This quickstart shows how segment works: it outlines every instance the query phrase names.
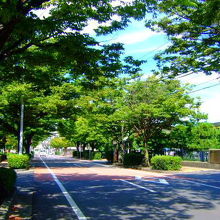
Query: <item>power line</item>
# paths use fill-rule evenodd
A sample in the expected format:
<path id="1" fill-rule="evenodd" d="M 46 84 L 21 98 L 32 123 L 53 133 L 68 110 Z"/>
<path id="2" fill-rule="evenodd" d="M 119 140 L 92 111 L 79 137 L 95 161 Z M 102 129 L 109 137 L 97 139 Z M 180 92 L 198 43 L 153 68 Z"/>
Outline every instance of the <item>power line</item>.
<path id="1" fill-rule="evenodd" d="M 197 84 L 194 86 L 199 86 L 213 81 L 220 79 L 220 77 L 217 77 L 217 78 L 207 81 Z"/>
<path id="2" fill-rule="evenodd" d="M 191 73 L 188 73 L 181 75 L 176 76 L 176 79 L 182 78 L 187 76 L 193 74 L 193 72 L 189 72 Z"/>
<path id="3" fill-rule="evenodd" d="M 203 88 L 192 91 L 186 94 L 189 94 L 200 91 L 210 88 L 217 86 L 219 86 L 220 84 L 220 83 L 210 86 L 208 86 Z"/>
<path id="4" fill-rule="evenodd" d="M 150 55 L 148 54 L 152 54 L 150 53 L 154 52 L 163 47 L 166 45 L 167 45 L 167 43 L 163 43 L 165 44 L 161 45 L 158 47 L 150 51 L 146 54 L 138 58 L 139 59 L 141 59 L 145 57 L 146 56 L 148 57 L 146 58 L 153 56 L 153 55 L 148 56 Z"/>

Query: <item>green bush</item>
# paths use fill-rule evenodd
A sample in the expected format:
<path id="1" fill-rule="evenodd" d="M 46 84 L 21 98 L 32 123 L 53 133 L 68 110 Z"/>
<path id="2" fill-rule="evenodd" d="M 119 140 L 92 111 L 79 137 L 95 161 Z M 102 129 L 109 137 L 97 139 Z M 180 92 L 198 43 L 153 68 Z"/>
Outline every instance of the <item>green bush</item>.
<path id="1" fill-rule="evenodd" d="M 9 168 L 6 168 L 0 167 L 0 191 L 1 189 L 0 197 L 0 201 L 2 201 L 2 200 L 13 192 L 15 187 L 16 177 L 16 173 L 13 169 Z"/>
<path id="2" fill-rule="evenodd" d="M 107 162 L 113 163 L 114 153 L 113 151 L 105 151 L 104 155 L 104 159 L 105 158 L 109 161 Z"/>
<path id="3" fill-rule="evenodd" d="M 73 157 L 75 158 L 79 158 L 79 152 L 77 151 L 73 151 L 72 154 Z"/>
<path id="4" fill-rule="evenodd" d="M 89 153 L 89 150 L 84 150 L 86 151 L 81 152 L 81 158 L 89 160 L 91 159 L 92 160 L 98 160 L 102 159 L 102 153 L 100 152 L 94 152 L 90 151 Z M 76 151 L 72 151 L 74 152 L 72 154 L 74 158 L 80 158 L 80 152 Z"/>
<path id="5" fill-rule="evenodd" d="M 102 153 L 100 152 L 93 152 L 92 155 L 92 159 L 95 160 L 101 160 L 102 158 Z"/>
<path id="6" fill-rule="evenodd" d="M 130 166 L 137 166 L 142 164 L 143 163 L 144 155 L 140 153 L 134 152 L 130 152 L 132 153 L 125 154 L 124 157 L 123 164 L 125 167 Z"/>
<path id="7" fill-rule="evenodd" d="M 92 156 L 90 151 L 89 153 L 89 150 L 83 150 L 85 151 L 81 152 L 81 157 L 84 159 L 90 159 L 90 156 L 92 160 Z"/>
<path id="8" fill-rule="evenodd" d="M 182 166 L 181 163 L 182 160 L 181 157 L 177 156 L 168 156 L 162 155 L 164 156 L 156 156 L 152 157 L 151 162 L 152 168 L 158 170 L 180 170 Z"/>
<path id="9" fill-rule="evenodd" d="M 10 168 L 21 169 L 23 168 L 28 169 L 30 166 L 30 157 L 27 155 L 11 154 L 9 154 L 7 158 L 8 158 L 8 163 Z"/>

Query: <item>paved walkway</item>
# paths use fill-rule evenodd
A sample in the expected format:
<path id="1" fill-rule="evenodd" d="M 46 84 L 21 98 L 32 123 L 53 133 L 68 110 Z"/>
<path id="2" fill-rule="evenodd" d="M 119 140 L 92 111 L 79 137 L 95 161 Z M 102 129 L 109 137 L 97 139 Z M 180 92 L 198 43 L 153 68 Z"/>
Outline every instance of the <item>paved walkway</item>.
<path id="1" fill-rule="evenodd" d="M 17 180 L 16 184 L 17 190 L 15 194 L 14 200 L 12 205 L 10 211 L 9 219 L 11 220 L 15 219 L 16 220 L 22 219 L 27 220 L 32 219 L 32 207 L 33 195 L 35 191 L 34 180 L 34 175 L 33 170 L 27 170 L 29 171 L 23 170 L 17 170 Z"/>

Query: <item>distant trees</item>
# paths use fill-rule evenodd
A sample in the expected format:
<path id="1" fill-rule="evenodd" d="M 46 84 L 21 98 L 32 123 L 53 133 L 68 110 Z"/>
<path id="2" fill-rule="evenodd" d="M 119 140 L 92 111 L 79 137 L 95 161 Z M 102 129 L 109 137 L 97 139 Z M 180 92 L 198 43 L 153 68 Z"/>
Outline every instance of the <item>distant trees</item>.
<path id="1" fill-rule="evenodd" d="M 205 122 L 197 122 L 191 123 L 193 122 L 188 123 L 180 124 L 174 127 L 171 131 L 167 136 L 166 139 L 166 146 L 172 149 L 179 149 L 187 152 L 188 151 L 193 151 L 191 150 L 200 151 L 216 148 L 220 148 L 220 130 L 213 125 L 213 124 Z"/>
<path id="2" fill-rule="evenodd" d="M 72 146 L 70 141 L 65 138 L 66 137 L 57 137 L 53 138 L 50 142 L 50 146 L 56 149 L 57 150 L 61 149 L 65 151 L 63 152 L 66 152 L 67 148 Z"/>
<path id="3" fill-rule="evenodd" d="M 198 110 L 198 103 L 186 94 L 186 88 L 181 87 L 179 81 L 171 80 L 159 79 L 155 77 L 150 77 L 144 81 L 137 81 L 132 83 L 126 87 L 126 91 L 123 98 L 121 100 L 121 105 L 114 114 L 123 125 L 123 130 L 127 136 L 133 135 L 140 140 L 140 144 L 146 155 L 146 163 L 149 164 L 149 149 L 152 150 L 153 144 L 150 148 L 149 142 L 157 136 L 163 135 L 164 130 L 171 130 L 175 125 L 180 124 L 184 121 L 186 117 L 191 120 L 201 117 L 201 115 Z"/>
<path id="4" fill-rule="evenodd" d="M 72 141 L 77 147 L 101 150 L 118 150 L 122 155 L 129 150 L 141 150 L 145 152 L 146 164 L 149 164 L 149 154 L 163 153 L 163 149 L 167 147 L 172 148 L 182 148 L 186 149 L 193 148 L 193 144 L 197 138 L 194 133 L 199 120 L 205 118 L 205 115 L 199 112 L 200 103 L 193 99 L 187 93 L 189 88 L 181 86 L 179 81 L 154 77 L 150 77 L 145 80 L 137 79 L 123 82 L 123 79 L 113 82 L 98 90 L 91 90 L 81 94 L 78 99 L 75 99 L 75 104 L 78 110 L 77 113 L 66 119 L 61 120 L 58 126 L 61 135 Z"/>
<path id="5" fill-rule="evenodd" d="M 200 123 L 198 124 L 192 128 L 191 132 L 192 136 L 192 142 L 188 144 L 189 148 L 202 150 L 212 148 L 220 148 L 220 143 L 219 139 L 220 135 L 220 130 L 215 127 L 212 124 L 208 123 Z"/>

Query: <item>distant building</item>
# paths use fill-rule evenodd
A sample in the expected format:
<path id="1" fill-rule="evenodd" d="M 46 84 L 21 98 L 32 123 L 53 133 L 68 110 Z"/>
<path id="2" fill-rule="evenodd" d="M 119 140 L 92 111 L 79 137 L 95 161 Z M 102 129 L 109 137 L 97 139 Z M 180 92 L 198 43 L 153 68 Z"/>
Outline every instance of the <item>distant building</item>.
<path id="1" fill-rule="evenodd" d="M 212 124 L 215 126 L 216 127 L 220 127 L 220 122 L 216 122 Z"/>

